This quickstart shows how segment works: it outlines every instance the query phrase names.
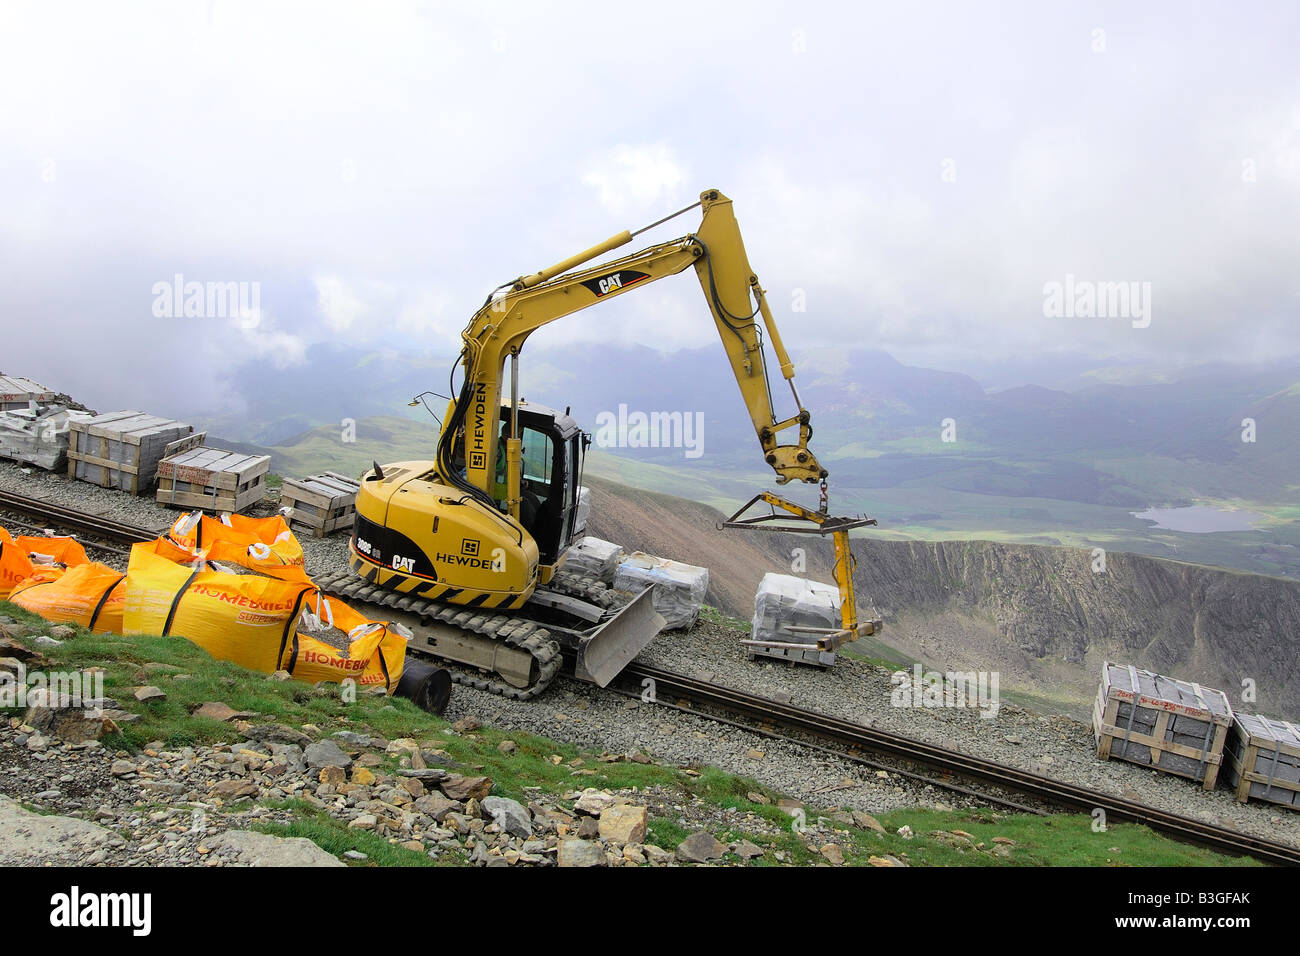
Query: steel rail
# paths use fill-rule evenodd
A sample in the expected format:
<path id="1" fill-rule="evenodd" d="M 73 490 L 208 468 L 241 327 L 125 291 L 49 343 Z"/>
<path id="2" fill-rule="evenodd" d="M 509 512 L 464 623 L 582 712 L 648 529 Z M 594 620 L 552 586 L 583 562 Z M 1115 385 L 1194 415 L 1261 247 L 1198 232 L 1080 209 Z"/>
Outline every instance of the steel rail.
<path id="1" fill-rule="evenodd" d="M 100 516 L 78 511 L 46 500 L 22 495 L 0 489 L 0 510 L 10 510 L 41 519 L 47 519 L 52 523 L 80 532 L 103 536 L 123 543 L 136 543 L 154 540 L 164 530 L 151 530 Z"/>

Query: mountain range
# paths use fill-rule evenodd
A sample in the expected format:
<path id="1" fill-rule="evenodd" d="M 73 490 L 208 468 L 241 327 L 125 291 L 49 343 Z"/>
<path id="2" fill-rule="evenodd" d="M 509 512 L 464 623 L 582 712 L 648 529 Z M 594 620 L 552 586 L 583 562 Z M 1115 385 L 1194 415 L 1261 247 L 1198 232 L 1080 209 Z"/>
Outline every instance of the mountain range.
<path id="1" fill-rule="evenodd" d="M 818 350 L 795 355 L 796 385 L 815 426 L 811 445 L 829 472 L 833 508 L 870 513 L 881 521 L 876 537 L 905 540 L 978 539 L 1129 551 L 1300 578 L 1300 514 L 1294 495 L 1300 470 L 1300 368 L 1285 364 L 1155 369 L 1130 366 L 1078 366 L 1060 382 L 991 389 L 963 373 L 907 365 L 877 350 Z M 642 347 L 585 346 L 527 350 L 520 365 L 524 396 L 571 412 L 591 432 L 602 413 L 664 411 L 703 416 L 703 438 L 699 458 L 678 447 L 592 447 L 590 472 L 645 489 L 678 494 L 726 510 L 772 482 L 722 350 L 705 348 L 665 353 Z M 453 354 L 363 353 L 317 345 L 301 366 L 279 369 L 250 363 L 230 383 L 230 394 L 256 396 L 255 403 L 216 414 L 196 410 L 189 418 L 227 441 L 269 448 L 275 470 L 359 470 L 372 460 L 430 456 L 446 399 L 426 395 L 427 408 L 407 404 L 427 389 L 446 395 Z M 1195 504 L 1218 509 L 1247 509 L 1253 516 L 1253 530 L 1196 533 L 1168 530 L 1134 513 Z M 772 395 L 779 416 L 795 410 L 792 394 L 773 368 Z M 357 441 L 343 442 L 350 422 Z M 807 489 L 789 492 L 813 502 Z"/>

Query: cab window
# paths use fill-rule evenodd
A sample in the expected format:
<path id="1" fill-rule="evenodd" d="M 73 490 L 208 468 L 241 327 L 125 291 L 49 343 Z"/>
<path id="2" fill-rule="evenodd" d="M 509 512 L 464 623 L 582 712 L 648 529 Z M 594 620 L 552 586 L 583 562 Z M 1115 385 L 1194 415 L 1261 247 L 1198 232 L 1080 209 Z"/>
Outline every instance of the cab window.
<path id="1" fill-rule="evenodd" d="M 522 467 L 524 479 L 544 486 L 550 484 L 553 462 L 553 448 L 551 440 L 546 434 L 531 428 L 524 428 L 522 436 Z"/>

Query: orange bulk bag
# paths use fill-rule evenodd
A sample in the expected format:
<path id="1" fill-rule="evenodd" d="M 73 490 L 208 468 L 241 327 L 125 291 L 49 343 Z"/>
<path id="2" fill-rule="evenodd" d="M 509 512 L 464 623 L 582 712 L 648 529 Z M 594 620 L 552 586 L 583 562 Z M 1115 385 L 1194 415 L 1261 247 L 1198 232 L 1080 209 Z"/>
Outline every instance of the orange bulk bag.
<path id="1" fill-rule="evenodd" d="M 82 545 L 73 538 L 65 536 L 20 536 L 14 540 L 17 546 L 27 551 L 35 565 L 58 563 L 69 567 L 89 563 L 89 559 Z"/>
<path id="2" fill-rule="evenodd" d="M 262 519 L 255 519 L 236 514 L 222 515 L 220 519 L 210 517 L 199 510 L 181 516 L 173 525 L 168 535 L 176 543 L 207 554 L 209 560 L 229 562 L 259 570 L 281 566 L 303 566 L 304 558 L 301 546 L 282 517 L 278 515 Z"/>
<path id="3" fill-rule="evenodd" d="M 78 624 L 96 633 L 121 634 L 126 589 L 125 584 L 126 575 L 108 566 L 95 562 L 89 562 L 69 568 L 54 566 L 37 568 L 34 573 L 13 589 L 9 599 L 15 604 L 50 621 Z"/>
<path id="4" fill-rule="evenodd" d="M 400 625 L 372 620 L 360 614 L 337 598 L 325 597 L 318 590 L 306 597 L 299 623 L 280 666 L 297 679 L 313 683 L 321 681 L 339 682 L 350 677 L 362 686 L 381 685 L 392 693 L 401 677 L 410 632 Z M 346 654 L 321 638 L 330 631 L 346 634 L 349 642 Z"/>
<path id="5" fill-rule="evenodd" d="M 17 544 L 5 528 L 0 527 L 0 600 L 6 600 L 15 586 L 33 573 L 34 568 L 26 550 Z"/>
<path id="6" fill-rule="evenodd" d="M 181 635 L 202 647 L 216 658 L 232 661 L 247 668 L 270 673 L 276 670 L 291 640 L 304 599 L 314 588 L 304 574 L 290 581 L 256 574 L 236 574 L 208 569 L 205 563 L 180 564 L 158 552 L 183 551 L 164 541 L 133 545 L 129 564 L 123 618 L 123 634 Z"/>

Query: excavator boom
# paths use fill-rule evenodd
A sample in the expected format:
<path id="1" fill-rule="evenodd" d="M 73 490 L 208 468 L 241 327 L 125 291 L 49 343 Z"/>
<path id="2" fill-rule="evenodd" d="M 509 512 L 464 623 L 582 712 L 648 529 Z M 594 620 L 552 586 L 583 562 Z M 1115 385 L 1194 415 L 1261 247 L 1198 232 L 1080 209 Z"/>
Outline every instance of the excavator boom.
<path id="1" fill-rule="evenodd" d="M 792 480 L 817 483 L 828 475 L 807 446 L 812 433 L 809 412 L 803 408 L 793 384 L 794 370 L 756 275 L 751 269 L 730 200 L 716 190 L 707 190 L 698 202 L 659 223 L 698 207 L 702 210 L 701 225 L 694 233 L 582 271 L 571 270 L 630 242 L 639 232 L 626 231 L 550 267 L 506 283 L 491 295 L 462 332 L 464 377 L 460 395 L 452 401 L 440 446 L 439 464 L 444 477 L 470 494 L 488 496 L 496 468 L 498 437 L 491 412 L 502 402 L 506 358 L 517 358 L 528 336 L 544 325 L 694 266 L 765 458 L 781 485 Z M 796 414 L 779 420 L 774 410 L 763 346 L 765 336 L 773 349 L 796 404 Z M 464 439 L 465 478 L 459 479 L 458 435 Z M 509 499 L 510 512 L 517 519 L 518 496 L 512 488 Z M 507 463 L 517 462 L 517 448 L 507 452 Z M 783 444 L 780 439 L 793 428 L 792 441 Z M 514 466 L 507 468 L 508 477 L 518 472 Z"/>

